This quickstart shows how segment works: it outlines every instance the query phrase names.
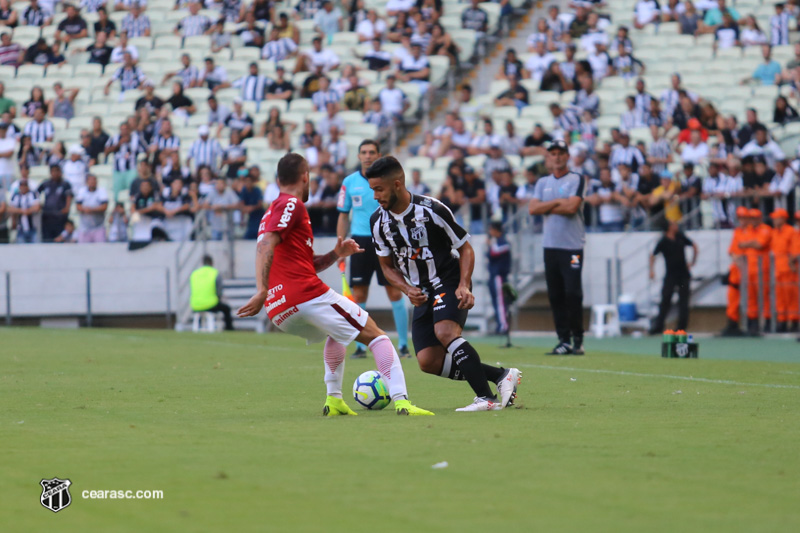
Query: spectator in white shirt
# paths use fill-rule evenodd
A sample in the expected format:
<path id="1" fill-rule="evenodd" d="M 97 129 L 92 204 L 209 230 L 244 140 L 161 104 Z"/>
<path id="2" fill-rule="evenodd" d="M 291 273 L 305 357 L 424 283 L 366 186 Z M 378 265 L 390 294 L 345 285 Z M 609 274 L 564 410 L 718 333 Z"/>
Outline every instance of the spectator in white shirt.
<path id="1" fill-rule="evenodd" d="M 380 90 L 378 96 L 384 111 L 397 119 L 401 119 L 406 110 L 411 106 L 403 91 L 395 87 L 396 75 L 391 73 L 386 80 L 386 87 Z"/>
<path id="2" fill-rule="evenodd" d="M 68 182 L 74 191 L 79 191 L 85 184 L 88 171 L 87 163 L 84 159 L 85 153 L 84 149 L 78 144 L 74 144 L 69 147 L 68 152 L 68 159 L 62 162 L 63 179 Z"/>
<path id="3" fill-rule="evenodd" d="M 639 0 L 636 4 L 634 9 L 635 13 L 634 23 L 634 27 L 640 30 L 644 28 L 648 24 L 657 22 L 660 15 L 660 6 L 657 0 Z"/>
<path id="4" fill-rule="evenodd" d="M 775 161 L 775 174 L 767 186 L 767 194 L 774 198 L 774 208 L 780 208 L 792 210 L 790 207 L 794 207 L 797 181 L 797 176 L 794 170 L 790 167 L 785 159 L 781 159 Z"/>
<path id="5" fill-rule="evenodd" d="M 769 168 L 774 168 L 776 161 L 785 159 L 785 155 L 779 145 L 774 140 L 769 139 L 767 131 L 765 126 L 759 124 L 754 129 L 753 139 L 748 142 L 742 149 L 740 155 L 743 158 L 747 156 L 763 155 Z"/>
<path id="6" fill-rule="evenodd" d="M 383 39 L 387 31 L 387 26 L 384 20 L 380 19 L 374 9 L 367 10 L 367 18 L 358 23 L 355 30 L 358 35 L 359 42 L 364 42 L 376 39 Z"/>
<path id="7" fill-rule="evenodd" d="M 340 9 L 335 7 L 330 0 L 324 0 L 322 4 L 323 8 L 315 13 L 313 20 L 314 24 L 314 30 L 320 34 L 326 36 L 328 44 L 330 43 L 334 34 L 343 30 L 343 20 Z"/>
<path id="8" fill-rule="evenodd" d="M 107 191 L 98 185 L 97 177 L 92 174 L 87 174 L 85 184 L 79 189 L 76 198 L 77 211 L 80 213 L 78 243 L 94 243 L 106 241 L 105 222 L 105 214 L 107 210 L 109 201 Z"/>
<path id="9" fill-rule="evenodd" d="M 681 153 L 681 157 L 684 163 L 692 163 L 696 165 L 699 165 L 707 160 L 709 156 L 709 149 L 708 144 L 702 141 L 700 130 L 691 130 L 690 137 L 690 142 L 685 145 Z"/>
<path id="10" fill-rule="evenodd" d="M 430 64 L 426 56 L 422 54 L 422 45 L 418 42 L 412 42 L 411 47 L 411 56 L 402 60 L 399 66 L 398 79 L 404 82 L 410 82 L 418 85 L 421 95 L 425 95 L 429 87 Z"/>
<path id="11" fill-rule="evenodd" d="M 322 73 L 326 73 L 339 67 L 340 63 L 340 59 L 332 50 L 322 48 L 322 38 L 317 36 L 312 39 L 312 49 L 304 52 L 298 59 L 295 69 L 295 73 L 303 71 L 309 71 Z"/>
<path id="12" fill-rule="evenodd" d="M 17 143 L 13 135 L 8 134 L 8 124 L 0 122 L 0 194 L 4 194 L 8 191 L 15 172 L 15 156 L 17 147 Z"/>
<path id="13" fill-rule="evenodd" d="M 128 44 L 128 35 L 126 31 L 121 31 L 119 35 L 120 37 L 118 45 L 112 50 L 110 58 L 110 63 L 123 63 L 125 53 L 130 54 L 134 61 L 137 61 L 139 57 L 137 48 L 135 46 Z"/>
<path id="14" fill-rule="evenodd" d="M 526 61 L 525 66 L 526 77 L 536 81 L 537 83 L 541 82 L 542 78 L 549 67 L 551 63 L 555 61 L 555 56 L 546 50 L 546 46 L 544 42 L 538 41 L 535 46 L 535 53 Z"/>

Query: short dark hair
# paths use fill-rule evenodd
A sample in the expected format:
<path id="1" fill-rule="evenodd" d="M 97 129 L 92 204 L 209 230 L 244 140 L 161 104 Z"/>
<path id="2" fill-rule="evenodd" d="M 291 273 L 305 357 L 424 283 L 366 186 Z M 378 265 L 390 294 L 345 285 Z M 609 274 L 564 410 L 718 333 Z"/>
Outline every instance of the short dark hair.
<path id="1" fill-rule="evenodd" d="M 359 154 L 361 152 L 360 151 L 363 146 L 372 145 L 376 148 L 377 153 L 380 155 L 381 151 L 379 143 L 375 140 L 371 139 L 365 139 L 359 144 L 358 149 Z"/>
<path id="2" fill-rule="evenodd" d="M 202 261 L 204 266 L 212 266 L 213 264 L 213 260 L 211 256 L 207 254 L 203 256 Z"/>
<path id="3" fill-rule="evenodd" d="M 377 160 L 367 169 L 366 174 L 367 179 L 379 178 L 384 179 L 404 179 L 404 172 L 401 163 L 393 156 L 389 155 L 380 158 Z"/>
<path id="4" fill-rule="evenodd" d="M 302 155 L 295 153 L 288 153 L 279 160 L 277 167 L 277 179 L 280 185 L 291 185 L 295 184 L 299 181 L 303 166 L 308 164 Z"/>

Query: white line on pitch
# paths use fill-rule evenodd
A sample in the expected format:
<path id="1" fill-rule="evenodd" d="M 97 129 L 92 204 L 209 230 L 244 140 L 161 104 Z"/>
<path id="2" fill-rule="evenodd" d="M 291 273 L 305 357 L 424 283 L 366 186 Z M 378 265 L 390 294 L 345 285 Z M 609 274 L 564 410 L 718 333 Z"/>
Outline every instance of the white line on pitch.
<path id="1" fill-rule="evenodd" d="M 749 383 L 726 380 L 711 379 L 705 378 L 686 376 L 640 373 L 625 371 L 581 368 L 531 364 L 521 364 L 517 366 L 525 367 L 576 372 L 581 372 L 607 374 L 637 377 L 660 378 L 700 382 L 717 384 L 760 387 L 787 389 L 800 389 L 798 385 L 758 383 Z"/>

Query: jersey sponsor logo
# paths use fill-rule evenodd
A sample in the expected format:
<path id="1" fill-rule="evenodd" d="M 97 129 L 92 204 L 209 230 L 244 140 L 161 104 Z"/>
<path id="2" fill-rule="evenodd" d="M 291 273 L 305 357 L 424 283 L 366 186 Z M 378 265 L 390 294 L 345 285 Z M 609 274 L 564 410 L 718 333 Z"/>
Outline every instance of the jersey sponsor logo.
<path id="1" fill-rule="evenodd" d="M 417 241 L 421 247 L 429 246 L 427 230 L 425 226 L 418 226 L 411 229 L 411 238 Z"/>
<path id="2" fill-rule="evenodd" d="M 276 326 L 280 326 L 284 321 L 299 311 L 297 307 L 293 305 L 293 307 L 276 316 L 273 322 Z"/>
<path id="3" fill-rule="evenodd" d="M 446 294 L 447 293 L 442 293 L 434 295 L 434 305 L 433 310 L 437 311 L 446 307 L 446 304 L 443 299 Z"/>
<path id="4" fill-rule="evenodd" d="M 271 303 L 267 305 L 266 310 L 268 313 L 270 312 L 277 307 L 281 305 L 286 303 L 286 295 L 285 295 Z"/>
<path id="5" fill-rule="evenodd" d="M 401 247 L 396 250 L 396 256 L 400 259 L 407 257 L 411 260 L 423 260 L 432 259 L 433 255 L 429 248 L 426 247 L 416 248 Z"/>
<path id="6" fill-rule="evenodd" d="M 344 208 L 345 204 L 346 194 L 346 187 L 343 185 L 340 190 L 339 193 L 337 201 L 337 207 L 340 208 Z"/>
<path id="7" fill-rule="evenodd" d="M 577 255 L 571 255 L 571 258 L 570 263 L 571 267 L 575 269 L 580 268 L 580 255 L 576 254 Z"/>
<path id="8" fill-rule="evenodd" d="M 267 300 L 270 300 L 274 298 L 278 292 L 283 290 L 283 284 L 280 284 L 274 287 L 273 287 L 268 290 L 268 296 Z"/>
<path id="9" fill-rule="evenodd" d="M 296 208 L 297 197 L 293 197 L 288 200 L 283 212 L 278 223 L 278 227 L 282 228 L 286 228 L 291 219 L 293 212 Z"/>
<path id="10" fill-rule="evenodd" d="M 313 248 L 313 242 L 311 238 L 307 238 L 306 241 L 306 245 L 311 248 Z"/>

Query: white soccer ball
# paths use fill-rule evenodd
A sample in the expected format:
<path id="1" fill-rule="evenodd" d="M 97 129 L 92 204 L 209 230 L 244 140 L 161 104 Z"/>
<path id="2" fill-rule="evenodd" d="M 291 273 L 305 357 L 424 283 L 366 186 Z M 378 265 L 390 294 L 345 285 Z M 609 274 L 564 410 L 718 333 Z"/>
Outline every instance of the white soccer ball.
<path id="1" fill-rule="evenodd" d="M 391 403 L 388 385 L 382 376 L 378 371 L 373 370 L 362 373 L 355 381 L 353 387 L 353 395 L 355 400 L 358 405 L 365 409 L 372 410 L 381 410 Z"/>

